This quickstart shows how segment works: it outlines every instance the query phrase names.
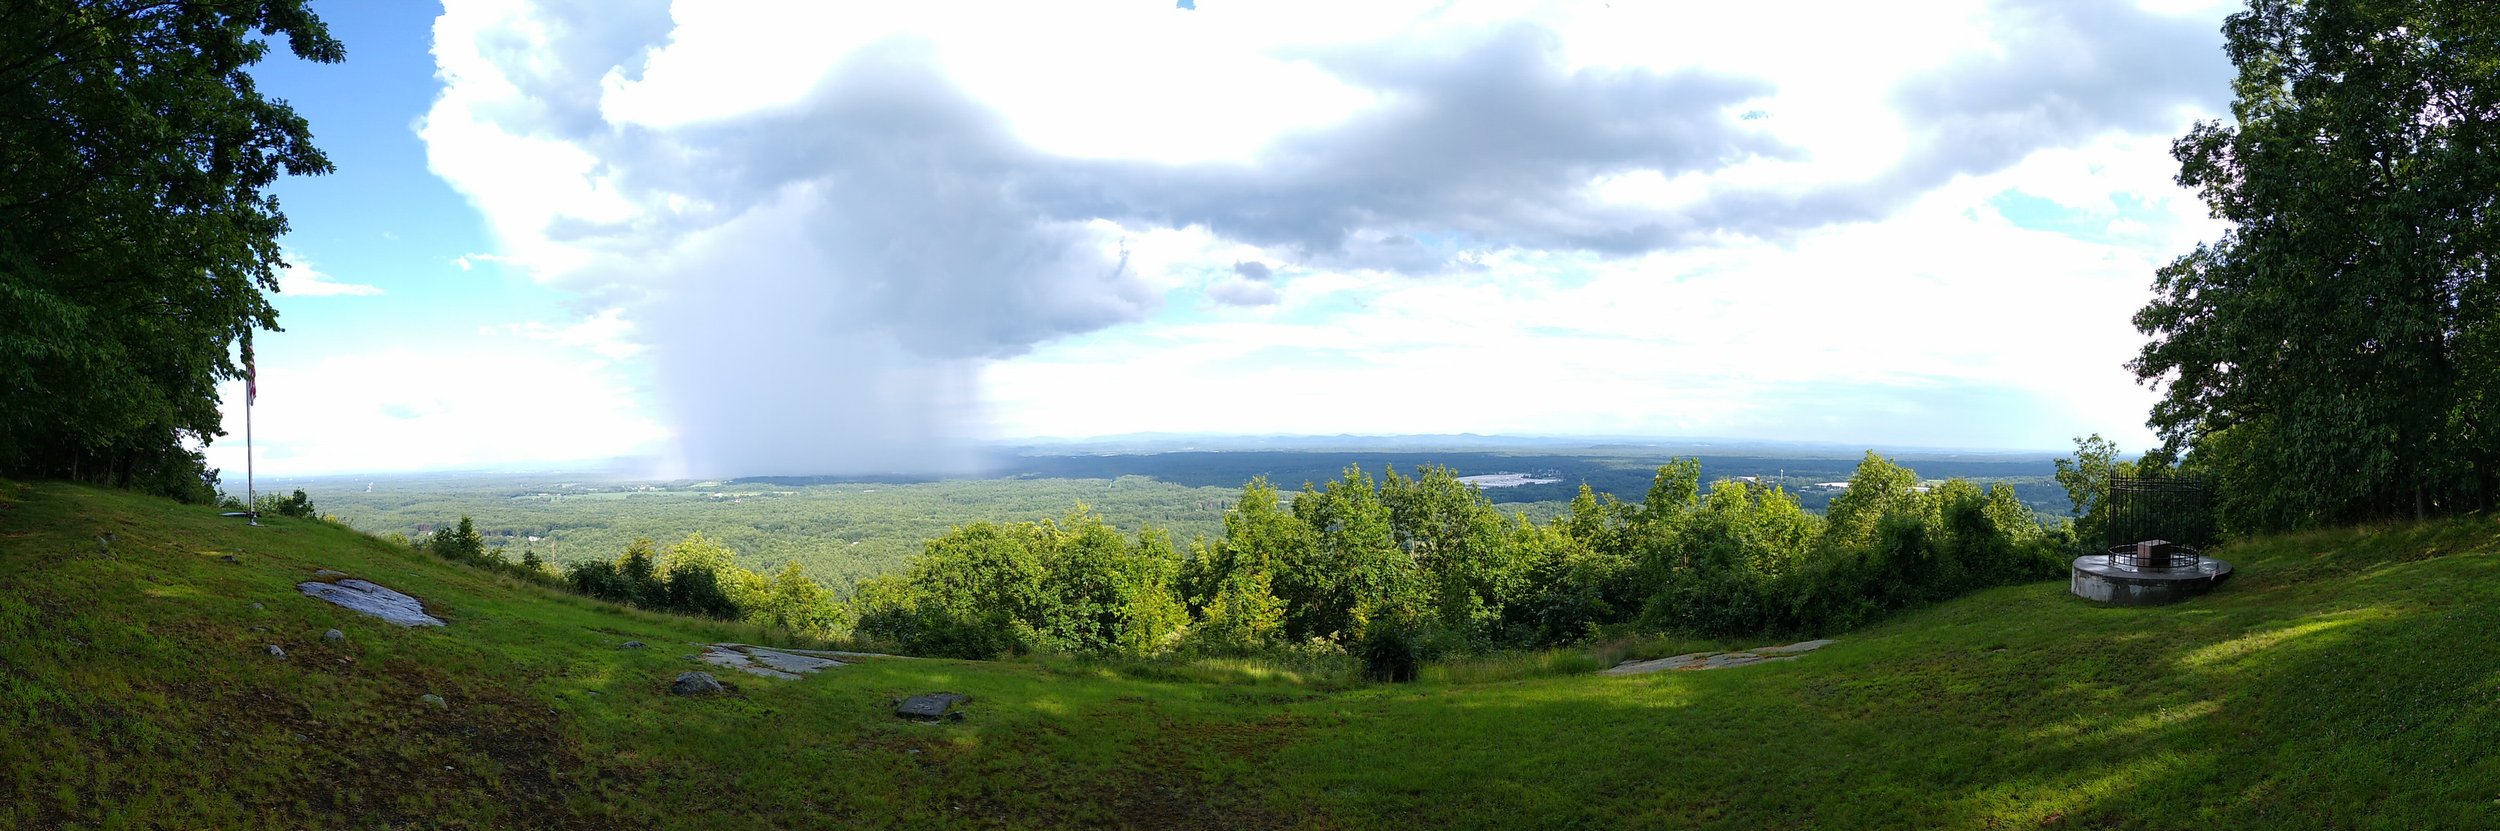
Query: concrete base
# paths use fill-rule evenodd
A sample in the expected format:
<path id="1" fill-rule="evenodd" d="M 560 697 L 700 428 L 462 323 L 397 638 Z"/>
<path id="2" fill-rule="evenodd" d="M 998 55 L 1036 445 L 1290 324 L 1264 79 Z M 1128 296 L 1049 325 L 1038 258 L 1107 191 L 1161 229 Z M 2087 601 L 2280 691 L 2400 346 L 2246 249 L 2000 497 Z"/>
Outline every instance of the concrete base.
<path id="1" fill-rule="evenodd" d="M 2073 560 L 2069 591 L 2074 595 L 2105 604 L 2127 606 L 2161 605 L 2181 601 L 2206 593 L 2229 577 L 2233 566 L 2226 561 L 2204 557 L 2191 567 L 2152 570 L 2112 564 L 2105 555 L 2087 555 Z"/>

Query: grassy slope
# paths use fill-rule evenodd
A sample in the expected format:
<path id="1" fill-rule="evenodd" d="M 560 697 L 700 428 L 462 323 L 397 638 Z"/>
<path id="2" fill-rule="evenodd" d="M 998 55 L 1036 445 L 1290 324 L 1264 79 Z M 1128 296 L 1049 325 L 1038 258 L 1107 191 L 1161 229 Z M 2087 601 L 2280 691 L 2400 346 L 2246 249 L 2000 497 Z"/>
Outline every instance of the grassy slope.
<path id="1" fill-rule="evenodd" d="M 1999 589 L 1860 633 L 1800 661 L 1717 672 L 1325 690 L 1283 681 L 1161 681 L 1082 666 L 875 660 L 792 683 L 733 676 L 734 696 L 687 700 L 662 693 L 697 641 L 753 634 L 605 607 L 415 557 L 339 528 L 282 520 L 256 530 L 200 510 L 80 487 L 0 484 L 0 736 L 0 827 L 374 827 L 417 820 L 427 827 L 1129 826 L 1134 827 L 2282 827 L 2355 828 L 2500 827 L 2500 534 L 2491 519 L 2269 539 L 2229 550 L 2242 573 L 2216 597 L 2158 610 L 2106 609 L 2070 599 L 2055 582 Z M 299 597 L 292 584 L 327 566 L 422 596 L 454 623 L 446 630 L 402 630 Z M 891 696 L 942 688 L 976 695 L 974 719 L 954 726 L 908 725 L 885 711 Z M 93 535 L 110 530 L 117 558 L 98 557 Z M 333 625 L 350 636 L 336 647 L 318 638 Z"/>

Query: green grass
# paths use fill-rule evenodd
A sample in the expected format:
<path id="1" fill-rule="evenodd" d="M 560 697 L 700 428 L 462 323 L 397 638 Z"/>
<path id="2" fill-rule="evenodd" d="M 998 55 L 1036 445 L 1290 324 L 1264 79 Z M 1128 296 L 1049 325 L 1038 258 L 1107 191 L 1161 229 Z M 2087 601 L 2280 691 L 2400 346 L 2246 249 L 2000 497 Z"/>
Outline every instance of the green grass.
<path id="1" fill-rule="evenodd" d="M 1419 684 L 1367 687 L 1328 669 L 1256 661 L 1147 664 L 874 659 L 792 683 L 732 675 L 733 695 L 689 700 L 663 693 L 699 640 L 757 638 L 752 630 L 623 610 L 426 559 L 322 523 L 276 520 L 259 529 L 197 509 L 77 486 L 0 484 L 0 828 L 566 827 L 1881 828 L 2500 828 L 2500 525 L 2487 518 L 2270 538 L 2223 549 L 2241 570 L 2217 595 L 2161 609 L 2110 609 L 2071 599 L 2060 582 L 1999 588 L 1856 633 L 1802 660 L 1719 671 L 1604 678 L 1590 671 L 1621 659 L 1754 643 L 1626 642 L 1589 654 L 1515 655 L 1433 665 Z M 300 597 L 292 585 L 326 566 L 419 595 L 453 623 L 442 630 L 401 630 Z M 894 719 L 892 697 L 937 689 L 974 695 L 970 721 L 933 727 Z M 110 560 L 93 537 L 116 533 Z"/>

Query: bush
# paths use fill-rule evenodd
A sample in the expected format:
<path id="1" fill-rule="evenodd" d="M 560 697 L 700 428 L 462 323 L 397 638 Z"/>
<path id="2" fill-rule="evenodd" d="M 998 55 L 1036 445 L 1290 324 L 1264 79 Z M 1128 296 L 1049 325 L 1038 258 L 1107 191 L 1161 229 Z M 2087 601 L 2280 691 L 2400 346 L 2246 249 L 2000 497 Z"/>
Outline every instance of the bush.
<path id="1" fill-rule="evenodd" d="M 294 518 L 310 519 L 317 517 L 317 512 L 306 492 L 301 489 L 295 489 L 290 496 L 281 498 L 273 494 L 260 496 L 253 510 L 260 514 Z"/>
<path id="2" fill-rule="evenodd" d="M 1417 680 L 1420 659 L 1416 634 L 1411 626 L 1391 623 L 1376 623 L 1368 628 L 1358 645 L 1356 652 L 1362 663 L 1364 678 L 1378 682 L 1401 683 Z"/>

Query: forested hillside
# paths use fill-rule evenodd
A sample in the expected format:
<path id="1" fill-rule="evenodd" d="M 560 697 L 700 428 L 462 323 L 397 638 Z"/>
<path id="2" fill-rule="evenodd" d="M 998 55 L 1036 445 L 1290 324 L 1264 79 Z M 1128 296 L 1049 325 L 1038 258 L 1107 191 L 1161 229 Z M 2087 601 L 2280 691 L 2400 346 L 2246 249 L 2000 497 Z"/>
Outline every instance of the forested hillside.
<path id="1" fill-rule="evenodd" d="M 1190 488 L 1133 477 L 1110 480 L 966 480 L 795 485 L 725 482 L 626 483 L 514 478 L 425 479 L 395 477 L 376 479 L 369 494 L 363 482 L 312 482 L 311 493 L 321 511 L 363 531 L 419 537 L 470 516 L 488 545 L 516 560 L 527 549 L 556 564 L 586 559 L 612 560 L 637 538 L 668 543 L 695 532 L 729 548 L 749 568 L 772 571 L 794 562 L 815 579 L 844 590 L 858 580 L 899 570 L 932 539 L 959 525 L 977 521 L 1029 521 L 1056 517 L 1083 503 L 1123 529 L 1152 524 L 1186 539 L 1219 533 L 1222 513 L 1232 500 L 1235 488 Z"/>
<path id="2" fill-rule="evenodd" d="M 364 531 L 417 537 L 470 516 L 490 547 L 535 551 L 550 562 L 613 558 L 637 538 L 665 542 L 696 532 L 734 551 L 746 567 L 770 571 L 796 561 L 807 574 L 839 590 L 868 577 L 899 571 L 930 540 L 961 524 L 1055 519 L 1081 504 L 1128 533 L 1150 524 L 1172 535 L 1178 545 L 1222 535 L 1222 519 L 1245 482 L 1260 477 L 1287 489 L 1336 480 L 1352 464 L 1377 477 L 1392 469 L 1411 476 L 1427 466 L 1449 468 L 1461 476 L 1516 473 L 1536 484 L 1481 489 L 1505 515 L 1519 513 L 1541 522 L 1562 514 L 1584 483 L 1596 494 L 1635 504 L 1644 499 L 1659 465 L 1674 458 L 1616 450 L 1603 454 L 1536 454 L 1514 450 L 1393 453 L 1330 451 L 1237 451 L 1017 457 L 988 479 L 762 477 L 710 482 L 649 482 L 541 476 L 442 475 L 280 480 L 280 486 L 305 488 L 322 511 Z M 1911 453 L 1897 457 L 1930 482 L 1962 477 L 1984 487 L 2002 485 L 2035 514 L 2052 522 L 2073 508 L 2048 459 L 1974 458 Z M 1859 464 L 1858 458 L 1697 456 L 1705 489 L 1720 480 L 1747 477 L 1752 484 L 1783 489 L 1810 513 L 1823 513 Z"/>

